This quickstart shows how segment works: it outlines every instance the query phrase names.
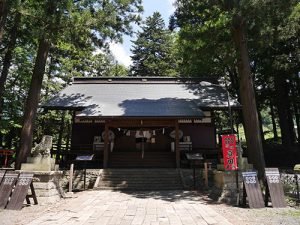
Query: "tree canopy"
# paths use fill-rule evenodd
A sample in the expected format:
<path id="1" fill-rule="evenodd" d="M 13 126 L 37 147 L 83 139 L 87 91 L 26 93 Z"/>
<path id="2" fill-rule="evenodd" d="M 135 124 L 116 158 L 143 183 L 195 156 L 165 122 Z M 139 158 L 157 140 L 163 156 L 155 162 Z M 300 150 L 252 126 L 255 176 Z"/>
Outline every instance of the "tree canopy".
<path id="1" fill-rule="evenodd" d="M 108 52 L 108 43 L 113 40 L 117 42 L 121 40 L 123 34 L 132 34 L 131 24 L 140 21 L 139 13 L 142 11 L 141 0 L 110 0 L 106 1 L 89 0 L 79 1 L 65 0 L 61 1 L 45 0 L 34 1 L 28 0 L 20 0 L 12 4 L 6 5 L 5 10 L 10 12 L 1 25 L 0 29 L 4 29 L 4 37 L 0 47 L 4 49 L 1 56 L 1 100 L 5 102 L 1 108 L 2 121 L 7 127 L 0 126 L 3 134 L 7 134 L 12 130 L 11 121 L 13 121 L 13 127 L 22 127 L 20 138 L 20 150 L 18 154 L 17 168 L 26 158 L 31 150 L 32 137 L 38 104 L 41 92 L 44 98 L 51 97 L 51 91 L 57 92 L 55 86 L 62 88 L 62 86 L 55 84 L 57 80 L 64 83 L 69 83 L 72 75 L 83 76 L 108 75 L 122 75 L 126 74 L 126 69 L 118 65 Z M 14 103 L 17 96 L 11 96 L 3 89 L 9 86 L 10 81 L 14 82 L 11 88 L 15 88 L 19 91 L 24 93 L 22 101 L 18 100 L 21 112 L 15 118 L 15 111 L 10 110 L 18 105 Z M 26 79 L 27 83 L 20 83 L 25 87 L 17 86 L 22 79 Z M 23 121 L 23 123 L 16 126 L 17 121 Z M 8 100 L 13 105 L 5 104 Z M 44 74 L 47 74 L 47 79 L 44 79 Z M 4 135 L 10 139 L 11 135 Z M 5 143 L 12 143 L 8 139 Z M 19 75 L 20 79 L 14 79 Z M 14 60 L 19 60 L 19 64 Z M 1 22 L 3 17 L 1 13 Z"/>
<path id="2" fill-rule="evenodd" d="M 261 110 L 272 107 L 276 105 L 276 111 L 279 117 L 279 122 L 282 134 L 282 141 L 287 147 L 295 142 L 293 127 L 293 118 L 299 121 L 298 108 L 298 103 L 294 103 L 294 110 L 291 106 L 292 99 L 299 99 L 299 93 L 291 90 L 299 88 L 296 83 L 299 66 L 299 58 L 297 54 L 299 47 L 299 28 L 297 18 L 299 19 L 299 1 L 272 1 L 272 5 L 267 0 L 251 1 L 202 1 L 190 0 L 186 1 L 176 0 L 176 10 L 170 22 L 170 28 L 179 28 L 178 49 L 181 58 L 179 68 L 185 76 L 209 75 L 227 80 L 229 88 L 233 95 L 237 95 L 243 106 L 243 124 L 245 129 L 248 146 L 248 154 L 251 162 L 255 164 L 257 170 L 263 164 L 262 147 L 263 136 L 256 132 L 262 129 L 261 122 Z M 288 85 L 285 80 L 289 80 Z M 257 105 L 258 109 L 254 111 Z"/>
<path id="3" fill-rule="evenodd" d="M 132 57 L 133 64 L 130 69 L 131 75 L 136 76 L 174 76 L 177 74 L 176 67 L 176 59 L 174 55 L 174 39 L 170 31 L 165 28 L 165 24 L 159 12 L 155 12 L 152 16 L 146 18 L 145 24 L 141 27 L 141 31 L 137 31 L 137 39 L 133 42 Z"/>

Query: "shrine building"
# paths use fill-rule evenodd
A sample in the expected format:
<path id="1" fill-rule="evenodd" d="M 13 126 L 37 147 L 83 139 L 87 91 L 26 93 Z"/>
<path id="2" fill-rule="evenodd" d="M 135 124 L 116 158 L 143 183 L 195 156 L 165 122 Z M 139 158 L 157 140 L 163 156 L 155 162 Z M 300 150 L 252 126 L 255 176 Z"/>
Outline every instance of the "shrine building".
<path id="1" fill-rule="evenodd" d="M 228 96 L 228 92 L 222 87 L 199 78 L 123 77 L 100 77 L 98 78 L 74 78 L 73 82 L 41 107 L 47 110 L 67 110 L 73 113 L 70 148 L 65 156 L 72 160 L 77 156 L 93 154 L 96 164 L 101 168 L 180 168 L 184 162 L 184 154 L 198 152 L 207 157 L 218 154 L 220 150 L 217 144 L 217 140 L 215 120 L 215 110 L 222 110 L 227 111 L 229 102 L 231 110 L 241 109 L 241 105 L 234 99 Z"/>

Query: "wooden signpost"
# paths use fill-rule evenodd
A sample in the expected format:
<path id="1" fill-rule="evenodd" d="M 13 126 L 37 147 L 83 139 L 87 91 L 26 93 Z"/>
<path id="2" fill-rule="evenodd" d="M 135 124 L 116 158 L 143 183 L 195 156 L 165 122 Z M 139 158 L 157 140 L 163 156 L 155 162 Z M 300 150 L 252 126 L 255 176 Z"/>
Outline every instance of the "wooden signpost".
<path id="1" fill-rule="evenodd" d="M 28 203 L 30 203 L 28 193 L 29 186 L 31 189 L 32 195 L 31 193 L 30 197 L 33 197 L 35 205 L 36 203 L 37 205 L 37 200 L 35 194 L 35 193 L 32 182 L 33 176 L 35 174 L 31 173 L 21 173 L 15 187 L 11 197 L 6 207 L 6 209 L 15 210 L 20 210 L 22 207 L 23 203 L 26 197 L 27 204 Z"/>
<path id="2" fill-rule="evenodd" d="M 90 155 L 85 155 L 77 156 L 75 160 L 78 161 L 82 161 L 84 162 L 83 166 L 84 172 L 84 185 L 83 189 L 85 190 L 86 184 L 86 173 L 87 161 L 91 161 L 93 159 L 94 155 L 94 154 Z"/>
<path id="3" fill-rule="evenodd" d="M 7 203 L 12 192 L 12 190 L 17 180 L 19 175 L 17 172 L 10 171 L 6 172 L 6 173 L 0 186 L 0 208 L 3 209 L 6 207 Z"/>
<path id="4" fill-rule="evenodd" d="M 265 205 L 268 206 L 268 202 L 270 196 L 271 199 L 272 205 L 272 207 L 277 208 L 278 208 L 286 207 L 283 188 L 282 184 L 280 180 L 280 176 L 278 168 L 265 168 L 266 181 L 266 188 L 265 201 Z"/>
<path id="5" fill-rule="evenodd" d="M 242 172 L 243 182 L 243 204 L 246 205 L 246 197 L 248 197 L 249 207 L 252 208 L 263 208 L 264 206 L 264 202 L 262 193 L 259 182 L 258 183 L 257 172 Z"/>

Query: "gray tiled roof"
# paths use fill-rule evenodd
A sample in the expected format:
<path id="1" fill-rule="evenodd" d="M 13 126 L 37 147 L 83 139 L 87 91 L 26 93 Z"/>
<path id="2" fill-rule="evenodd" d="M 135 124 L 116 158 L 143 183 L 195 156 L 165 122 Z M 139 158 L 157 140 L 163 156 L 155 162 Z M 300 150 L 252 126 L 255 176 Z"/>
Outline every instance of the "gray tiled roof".
<path id="1" fill-rule="evenodd" d="M 174 79 L 164 79 L 159 81 L 154 79 L 147 81 L 139 79 L 115 79 L 106 80 L 102 78 L 90 80 L 84 79 L 75 79 L 74 83 L 63 90 L 55 97 L 42 106 L 45 108 L 55 108 L 59 109 L 76 108 L 81 108 L 84 110 L 77 116 L 85 116 L 120 117 L 202 117 L 203 113 L 200 108 L 217 108 L 228 107 L 226 91 L 222 88 L 217 86 L 203 86 L 198 83 L 190 82 L 179 82 Z M 240 107 L 238 101 L 232 100 L 230 104 L 234 107 Z"/>

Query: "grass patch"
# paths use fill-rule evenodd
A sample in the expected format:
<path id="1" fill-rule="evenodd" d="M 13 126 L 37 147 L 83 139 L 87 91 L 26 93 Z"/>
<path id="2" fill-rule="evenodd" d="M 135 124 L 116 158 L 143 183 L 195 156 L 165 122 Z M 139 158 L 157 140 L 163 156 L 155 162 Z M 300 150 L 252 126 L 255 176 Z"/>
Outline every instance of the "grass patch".
<path id="1" fill-rule="evenodd" d="M 281 215 L 291 217 L 300 217 L 300 210 L 287 210 L 289 211 L 284 211 L 281 213 L 279 214 Z"/>

